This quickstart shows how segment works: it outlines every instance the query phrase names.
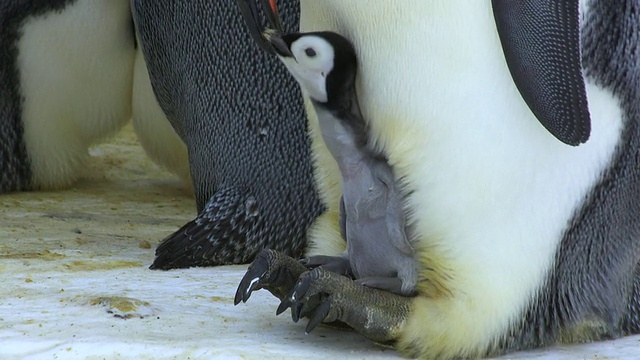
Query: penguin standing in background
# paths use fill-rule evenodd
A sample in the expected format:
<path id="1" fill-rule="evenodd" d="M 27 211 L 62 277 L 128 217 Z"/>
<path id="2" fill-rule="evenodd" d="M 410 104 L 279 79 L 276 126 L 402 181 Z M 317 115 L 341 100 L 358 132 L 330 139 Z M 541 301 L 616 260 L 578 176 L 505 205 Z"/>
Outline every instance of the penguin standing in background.
<path id="1" fill-rule="evenodd" d="M 132 124 L 137 137 L 147 156 L 153 161 L 178 176 L 185 185 L 191 188 L 191 181 L 188 155 L 186 145 L 174 130 L 158 103 L 153 92 L 146 63 L 139 45 L 136 50 L 133 80 L 132 109 Z"/>
<path id="2" fill-rule="evenodd" d="M 88 155 L 88 147 L 97 141 L 117 132 L 131 117 L 131 86 L 135 48 L 129 0 L 14 0 L 3 2 L 0 7 L 0 193 L 40 189 L 53 189 L 67 186 L 77 178 Z"/>
<path id="3" fill-rule="evenodd" d="M 278 313 L 291 306 L 294 321 L 309 315 L 308 331 L 321 321 L 341 321 L 374 341 L 392 344 L 405 355 L 424 358 L 475 358 L 558 343 L 607 339 L 640 332 L 640 167 L 638 163 L 640 135 L 640 1 L 579 0 L 555 2 L 541 0 L 491 1 L 446 0 L 390 2 L 326 1 L 301 0 L 301 31 L 336 31 L 352 41 L 360 59 L 358 91 L 362 112 L 370 127 L 369 135 L 407 188 L 408 222 L 412 225 L 419 276 L 416 296 L 407 296 L 362 286 L 349 278 L 320 267 L 309 270 L 297 260 L 267 249 L 255 259 L 239 286 L 235 302 L 246 301 L 254 290 L 265 288 L 282 300 Z M 337 178 L 341 175 L 323 143 L 316 114 L 310 111 L 319 193 L 330 213 L 339 212 L 341 189 Z M 321 215 L 311 229 L 311 255 L 338 255 L 344 248 L 339 223 Z M 328 74 L 313 67 L 319 82 Z"/>
<path id="4" fill-rule="evenodd" d="M 214 2 L 201 0 L 188 2 L 164 0 L 133 0 L 132 7 L 140 45 L 145 57 L 153 89 L 159 104 L 176 132 L 186 144 L 199 216 L 159 244 L 152 268 L 158 269 L 242 263 L 251 261 L 262 248 L 273 248 L 298 257 L 304 253 L 309 225 L 324 210 L 315 191 L 303 102 L 297 85 L 277 59 L 267 56 L 252 43 L 235 2 L 229 1 Z M 285 26 L 290 29 L 297 27 L 299 10 L 298 1 L 284 0 L 279 3 Z M 273 87 L 271 83 L 279 83 L 279 89 Z"/>
<path id="5" fill-rule="evenodd" d="M 256 83 L 255 75 L 273 79 L 286 76 L 286 71 L 263 65 L 265 58 L 247 39 L 243 44 L 242 35 L 245 30 L 235 5 L 222 3 L 215 6 L 203 1 L 182 5 L 169 2 L 136 2 L 142 43 L 151 57 L 151 71 L 159 100 L 154 95 L 141 47 L 137 48 L 130 0 L 14 0 L 0 4 L 0 192 L 61 188 L 70 185 L 84 169 L 88 146 L 118 131 L 131 117 L 141 144 L 151 159 L 186 180 L 190 179 L 190 164 L 200 215 L 166 240 L 158 250 L 154 268 L 165 268 L 247 262 L 263 247 L 272 247 L 298 255 L 302 254 L 309 224 L 323 210 L 314 189 L 305 124 L 286 121 L 297 126 L 281 126 L 284 120 L 305 118 L 297 86 L 291 81 L 289 92 L 268 96 L 281 106 L 264 100 L 267 83 Z M 288 25 L 297 26 L 299 8 L 294 0 L 282 4 Z M 238 38 L 233 48 L 225 45 L 228 38 Z M 172 7 L 181 11 L 164 13 Z M 245 67 L 248 58 L 254 66 Z M 193 24 L 194 17 L 203 21 Z"/>

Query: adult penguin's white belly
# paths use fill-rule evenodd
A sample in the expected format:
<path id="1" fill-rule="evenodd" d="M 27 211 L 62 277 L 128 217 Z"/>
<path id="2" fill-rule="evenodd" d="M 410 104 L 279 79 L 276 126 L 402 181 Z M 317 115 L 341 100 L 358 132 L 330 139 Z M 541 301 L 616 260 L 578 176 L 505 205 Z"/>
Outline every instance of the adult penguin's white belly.
<path id="1" fill-rule="evenodd" d="M 21 36 L 17 44 L 20 89 L 23 100 L 22 111 L 25 144 L 31 163 L 33 185 L 37 188 L 46 188 L 63 186 L 73 180 L 82 166 L 89 145 L 119 129 L 130 118 L 132 77 L 135 52 L 133 30 L 128 0 L 77 0 L 65 5 L 62 10 L 42 13 L 27 17 L 21 27 Z"/>
<path id="2" fill-rule="evenodd" d="M 408 202 L 415 224 L 423 281 L 410 318 L 405 325 L 402 342 L 418 342 L 428 336 L 433 351 L 446 351 L 451 344 L 472 349 L 486 343 L 506 330 L 535 295 L 552 266 L 557 248 L 573 216 L 611 160 L 622 129 L 621 112 L 617 99 L 587 80 L 587 92 L 592 121 L 591 137 L 587 143 L 575 148 L 557 140 L 535 118 L 518 92 L 507 68 L 489 1 L 447 0 L 376 1 L 302 0 L 301 30 L 335 30 L 355 43 L 359 59 L 359 98 L 364 116 L 399 177 L 403 179 L 411 192 Z M 337 253 L 342 245 L 336 219 L 340 194 L 339 172 L 321 141 L 315 120 L 311 114 L 318 179 L 323 199 L 330 209 L 318 222 L 311 234 L 315 253 Z"/>

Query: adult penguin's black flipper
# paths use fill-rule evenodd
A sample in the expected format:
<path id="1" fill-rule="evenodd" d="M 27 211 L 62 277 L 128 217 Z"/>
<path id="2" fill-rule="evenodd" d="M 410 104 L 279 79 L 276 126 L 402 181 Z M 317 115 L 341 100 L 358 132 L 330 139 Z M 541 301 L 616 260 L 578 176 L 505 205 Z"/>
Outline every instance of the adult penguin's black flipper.
<path id="1" fill-rule="evenodd" d="M 590 120 L 581 66 L 579 16 L 579 0 L 558 1 L 536 0 L 492 0 L 493 11 L 504 54 L 512 77 L 526 103 L 545 128 L 561 141 L 567 144 L 576 146 L 587 141 L 590 135 Z"/>

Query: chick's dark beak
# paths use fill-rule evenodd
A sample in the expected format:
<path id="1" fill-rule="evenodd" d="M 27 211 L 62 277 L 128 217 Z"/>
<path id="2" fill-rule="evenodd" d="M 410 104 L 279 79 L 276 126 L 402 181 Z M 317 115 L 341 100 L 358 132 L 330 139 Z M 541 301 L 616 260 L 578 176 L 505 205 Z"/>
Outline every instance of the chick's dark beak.
<path id="1" fill-rule="evenodd" d="M 283 39 L 282 36 L 282 32 L 277 30 L 271 29 L 266 29 L 262 34 L 264 39 L 270 44 L 277 54 L 283 57 L 294 57 L 289 47 Z"/>

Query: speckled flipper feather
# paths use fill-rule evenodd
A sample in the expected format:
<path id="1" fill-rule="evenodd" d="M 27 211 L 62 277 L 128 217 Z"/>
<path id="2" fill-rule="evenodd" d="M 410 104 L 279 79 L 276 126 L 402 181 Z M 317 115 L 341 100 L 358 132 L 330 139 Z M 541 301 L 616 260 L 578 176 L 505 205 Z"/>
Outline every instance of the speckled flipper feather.
<path id="1" fill-rule="evenodd" d="M 218 265 L 247 263 L 253 260 L 262 249 L 269 248 L 279 251 L 285 251 L 295 258 L 303 256 L 304 247 L 290 248 L 291 241 L 276 241 L 268 242 L 266 234 L 272 228 L 259 215 L 261 211 L 269 211 L 269 207 L 260 209 L 254 197 L 236 187 L 225 187 L 217 192 L 207 204 L 204 210 L 193 220 L 165 239 L 158 247 L 156 251 L 156 259 L 150 268 L 158 269 L 185 268 L 206 262 Z M 304 239 L 296 239 L 300 243 L 304 243 Z"/>
<path id="2" fill-rule="evenodd" d="M 132 2 L 141 47 L 146 59 L 154 92 L 163 110 L 188 147 L 191 170 L 199 213 L 198 217 L 164 240 L 157 250 L 153 268 L 161 269 L 249 262 L 261 248 L 273 248 L 298 257 L 305 248 L 307 227 L 323 211 L 314 186 L 310 157 L 310 142 L 307 136 L 306 118 L 299 88 L 280 62 L 260 49 L 251 38 L 235 1 L 214 2 L 202 0 L 186 2 L 167 0 L 136 0 Z M 284 28 L 289 31 L 297 28 L 299 12 L 298 1 L 284 0 L 278 2 Z M 243 221 L 245 202 L 254 198 L 257 210 L 255 218 Z"/>
<path id="3" fill-rule="evenodd" d="M 590 121 L 580 59 L 579 1 L 514 0 L 492 0 L 493 10 L 498 31 L 508 66 L 513 79 L 524 100 L 543 126 L 562 142 L 575 146 L 587 141 L 590 135 Z"/>

